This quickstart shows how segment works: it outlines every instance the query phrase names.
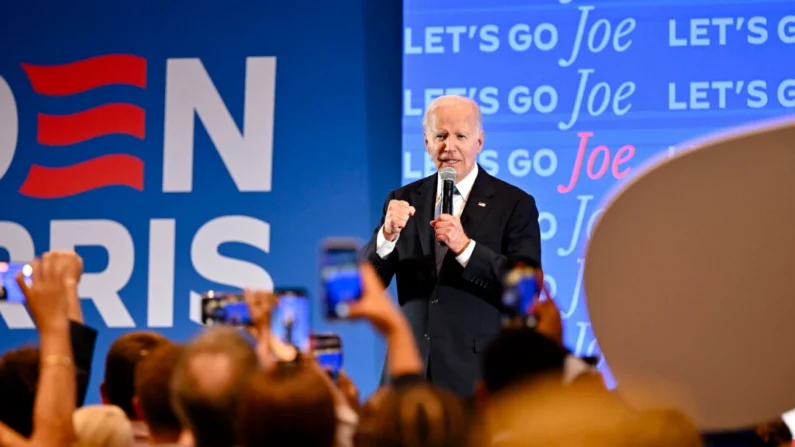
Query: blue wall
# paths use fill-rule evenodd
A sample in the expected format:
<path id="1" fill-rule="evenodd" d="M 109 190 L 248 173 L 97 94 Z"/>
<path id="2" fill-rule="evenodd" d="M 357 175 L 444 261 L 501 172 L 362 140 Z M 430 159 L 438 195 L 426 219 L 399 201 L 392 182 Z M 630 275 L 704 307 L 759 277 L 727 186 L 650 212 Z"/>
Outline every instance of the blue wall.
<path id="1" fill-rule="evenodd" d="M 236 289 L 246 285 L 305 286 L 316 297 L 318 244 L 326 236 L 353 236 L 366 239 L 378 221 L 385 194 L 400 184 L 402 3 L 396 0 L 323 2 L 299 0 L 291 2 L 148 2 L 135 8 L 116 2 L 87 1 L 69 5 L 51 0 L 0 4 L 0 127 L 7 136 L 18 130 L 18 141 L 0 137 L 0 260 L 26 261 L 31 255 L 27 232 L 37 255 L 53 246 L 76 247 L 86 261 L 81 293 L 87 323 L 101 330 L 88 401 L 97 401 L 105 353 L 112 340 L 129 330 L 150 328 L 182 341 L 201 328 L 190 320 L 190 292 Z M 364 323 L 326 324 L 315 302 L 313 324 L 317 331 L 335 330 L 343 335 L 346 368 L 366 396 L 377 386 L 383 359 L 383 344 Z M 0 350 L 36 339 L 19 308 L 1 304 Z M 32 165 L 59 169 L 110 154 L 127 155 L 125 164 L 86 171 L 47 171 L 45 182 L 25 183 Z M 81 113 L 109 103 L 117 104 L 87 122 L 104 122 L 95 138 L 68 139 L 89 129 L 78 114 L 71 122 L 57 116 Z M 268 158 L 268 91 L 273 60 L 275 56 L 275 92 L 271 162 Z M 22 63 L 52 67 L 106 55 L 128 55 L 59 70 L 23 69 Z M 119 183 L 76 193 L 70 190 L 92 177 Z M 112 83 L 87 90 L 86 83 L 95 77 Z M 246 109 L 252 109 L 244 140 L 240 136 Z M 254 154 L 234 163 L 234 153 L 244 149 Z M 225 216 L 245 216 L 203 227 L 208 222 Z M 226 109 L 237 128 L 223 127 Z M 143 164 L 143 182 L 137 185 L 136 173 Z M 113 293 L 118 282 L 122 309 Z M 191 107 L 196 105 L 200 118 L 192 119 Z M 213 102 L 213 88 L 213 84 L 222 103 Z M 61 220 L 84 221 L 71 226 Z M 236 265 L 222 257 L 243 260 Z M 229 169 L 220 153 L 231 159 Z M 172 296 L 173 318 L 168 315 Z"/>

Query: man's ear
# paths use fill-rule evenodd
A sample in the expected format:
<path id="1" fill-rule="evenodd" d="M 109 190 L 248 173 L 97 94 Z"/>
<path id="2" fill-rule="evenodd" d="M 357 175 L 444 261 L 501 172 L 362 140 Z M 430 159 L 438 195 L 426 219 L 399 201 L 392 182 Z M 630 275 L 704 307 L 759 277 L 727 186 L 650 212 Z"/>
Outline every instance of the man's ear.
<path id="1" fill-rule="evenodd" d="M 100 391 L 101 401 L 103 405 L 108 405 L 110 404 L 109 400 L 107 396 L 106 387 L 105 383 L 103 381 L 100 386 Z"/>
<path id="2" fill-rule="evenodd" d="M 428 138 L 427 133 L 423 133 L 424 137 L 424 143 L 427 155 L 428 154 L 433 160 L 434 156 L 430 147 Z"/>
<path id="3" fill-rule="evenodd" d="M 479 154 L 482 150 L 485 138 L 485 133 L 482 129 L 479 133 L 478 144 L 478 148 L 477 153 Z"/>

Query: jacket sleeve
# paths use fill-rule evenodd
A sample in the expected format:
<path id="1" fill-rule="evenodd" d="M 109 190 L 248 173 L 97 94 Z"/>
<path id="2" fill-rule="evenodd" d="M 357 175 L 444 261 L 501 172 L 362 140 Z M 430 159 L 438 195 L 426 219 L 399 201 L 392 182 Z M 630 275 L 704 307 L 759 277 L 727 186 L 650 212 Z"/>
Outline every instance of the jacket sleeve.
<path id="1" fill-rule="evenodd" d="M 539 213 L 535 201 L 531 195 L 523 194 L 521 199 L 517 201 L 506 225 L 502 243 L 502 253 L 496 253 L 488 247 L 482 244 L 476 244 L 470 259 L 462 274 L 464 279 L 487 290 L 497 292 L 501 289 L 501 280 L 504 268 L 512 261 L 520 260 L 537 266 L 541 265 L 540 227 L 538 221 Z"/>
<path id="2" fill-rule="evenodd" d="M 71 345 L 75 364 L 76 372 L 77 397 L 76 404 L 78 408 L 83 405 L 87 391 L 90 378 L 93 356 L 98 333 L 95 329 L 76 322 L 70 321 L 70 331 Z"/>
<path id="3" fill-rule="evenodd" d="M 378 233 L 384 224 L 387 210 L 389 202 L 394 199 L 394 192 L 391 192 L 384 203 L 381 220 L 373 232 L 370 239 L 360 252 L 360 258 L 371 263 L 380 277 L 385 288 L 388 287 L 395 273 L 398 259 L 397 246 L 386 258 L 382 258 L 376 251 L 377 247 L 377 239 Z"/>

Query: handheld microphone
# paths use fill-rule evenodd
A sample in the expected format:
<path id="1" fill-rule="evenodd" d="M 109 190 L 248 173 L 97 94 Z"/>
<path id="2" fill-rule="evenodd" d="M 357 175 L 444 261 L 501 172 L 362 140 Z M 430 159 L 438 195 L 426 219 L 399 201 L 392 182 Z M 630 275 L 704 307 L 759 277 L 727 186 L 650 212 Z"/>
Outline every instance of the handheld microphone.
<path id="1" fill-rule="evenodd" d="M 453 215 L 454 182 L 457 174 L 454 168 L 450 167 L 444 167 L 440 172 L 440 177 L 443 183 L 442 194 L 442 204 L 441 213 L 444 214 Z"/>
<path id="2" fill-rule="evenodd" d="M 442 201 L 441 214 L 453 215 L 454 182 L 457 175 L 454 168 L 448 166 L 439 171 L 440 177 L 443 183 L 442 192 Z M 447 245 L 443 242 L 439 243 L 443 246 Z"/>

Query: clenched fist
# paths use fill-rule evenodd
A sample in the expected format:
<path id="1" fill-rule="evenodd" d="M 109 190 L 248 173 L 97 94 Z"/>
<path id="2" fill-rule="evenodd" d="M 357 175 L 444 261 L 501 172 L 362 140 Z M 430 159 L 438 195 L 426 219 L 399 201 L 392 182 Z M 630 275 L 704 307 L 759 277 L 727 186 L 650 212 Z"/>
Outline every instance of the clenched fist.
<path id="1" fill-rule="evenodd" d="M 413 216 L 415 212 L 415 208 L 405 201 L 395 200 L 391 200 L 388 205 L 383 230 L 385 239 L 389 241 L 394 241 L 405 227 L 410 216 Z"/>

